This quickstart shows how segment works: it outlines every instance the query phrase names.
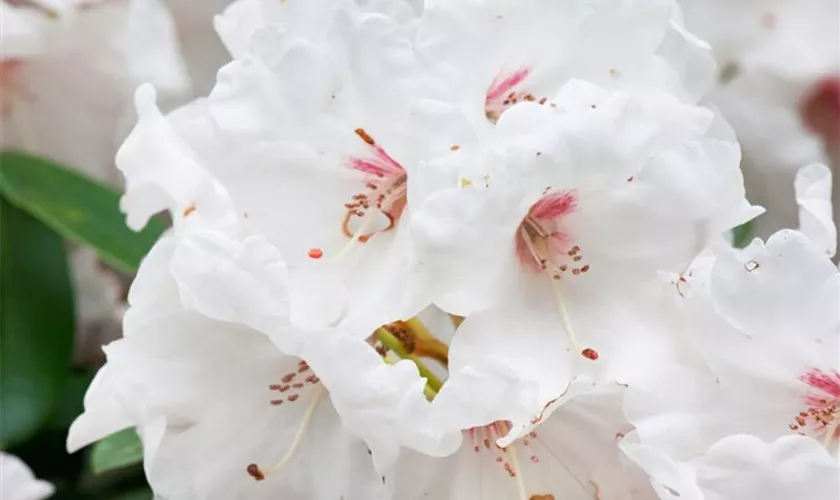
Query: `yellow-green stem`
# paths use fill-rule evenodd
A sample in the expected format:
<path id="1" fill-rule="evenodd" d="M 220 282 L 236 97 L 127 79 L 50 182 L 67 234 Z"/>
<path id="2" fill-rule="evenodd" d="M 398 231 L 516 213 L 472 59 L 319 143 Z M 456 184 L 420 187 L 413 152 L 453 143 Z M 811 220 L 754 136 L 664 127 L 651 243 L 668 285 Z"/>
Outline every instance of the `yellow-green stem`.
<path id="1" fill-rule="evenodd" d="M 383 345 L 393 352 L 402 359 L 407 359 L 411 361 L 416 365 L 421 376 L 425 378 L 429 387 L 437 393 L 441 389 L 443 382 L 418 358 L 408 352 L 400 341 L 384 327 L 379 327 L 376 331 L 377 338 L 383 343 Z"/>

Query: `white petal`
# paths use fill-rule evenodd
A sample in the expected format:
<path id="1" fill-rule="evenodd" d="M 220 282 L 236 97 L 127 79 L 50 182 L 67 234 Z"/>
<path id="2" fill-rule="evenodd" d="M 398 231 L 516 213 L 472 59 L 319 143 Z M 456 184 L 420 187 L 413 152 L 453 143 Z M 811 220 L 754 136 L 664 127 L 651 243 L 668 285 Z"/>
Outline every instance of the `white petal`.
<path id="1" fill-rule="evenodd" d="M 37 479 L 27 465 L 16 456 L 5 453 L 0 453 L 0 496 L 5 500 L 43 500 L 53 495 L 55 489 L 51 483 Z"/>
<path id="2" fill-rule="evenodd" d="M 416 368 L 410 361 L 401 361 L 393 365 L 387 365 L 378 353 L 364 340 L 335 331 L 321 333 L 318 340 L 309 344 L 305 356 L 331 394 L 331 398 L 346 427 L 365 440 L 371 450 L 376 470 L 383 471 L 393 466 L 397 459 L 402 445 L 407 445 L 427 453 L 450 453 L 459 442 L 459 432 L 446 432 L 453 430 L 434 427 L 429 406 L 423 391 L 426 381 L 420 377 Z"/>
<path id="3" fill-rule="evenodd" d="M 113 370 L 106 365 L 99 370 L 85 393 L 84 402 L 85 413 L 79 416 L 72 424 L 68 432 L 67 443 L 68 452 L 73 453 L 79 449 L 118 431 L 136 425 L 135 421 L 122 406 L 118 398 L 119 388 L 119 380 L 112 376 Z"/>
<path id="4" fill-rule="evenodd" d="M 834 498 L 840 496 L 840 470 L 836 461 L 819 442 L 802 436 L 784 436 L 771 443 L 766 443 L 750 435 L 740 435 L 727 438 L 719 442 L 697 463 L 697 484 L 706 494 L 706 498 L 734 499 L 741 498 L 751 498 L 773 500 L 787 500 L 793 498 Z"/>
<path id="5" fill-rule="evenodd" d="M 799 210 L 800 231 L 807 236 L 830 257 L 835 254 L 837 243 L 837 230 L 833 217 L 831 196 L 832 190 L 832 176 L 829 168 L 821 164 L 813 164 L 802 168 L 797 173 L 794 186 Z"/>
<path id="6" fill-rule="evenodd" d="M 127 224 L 133 229 L 138 230 L 143 227 L 151 216 L 163 210 L 169 210 L 176 221 L 187 211 L 209 198 L 213 204 L 218 203 L 218 196 L 207 196 L 219 191 L 195 154 L 181 138 L 157 108 L 155 90 L 150 86 L 142 86 L 137 91 L 135 98 L 139 121 L 117 154 L 117 165 L 126 177 L 126 192 L 121 201 L 121 208 L 127 215 Z M 209 205 L 208 209 L 224 210 Z"/>
<path id="7" fill-rule="evenodd" d="M 771 350 L 778 361 L 785 359 L 788 369 L 799 370 L 810 364 L 834 366 L 837 360 L 830 355 L 822 354 L 837 346 L 838 308 L 840 301 L 840 276 L 831 261 L 804 236 L 796 232 L 784 230 L 777 233 L 768 240 L 766 246 L 758 242 L 743 250 L 725 252 L 718 259 L 712 275 L 712 293 L 716 309 L 733 325 L 763 348 Z"/>

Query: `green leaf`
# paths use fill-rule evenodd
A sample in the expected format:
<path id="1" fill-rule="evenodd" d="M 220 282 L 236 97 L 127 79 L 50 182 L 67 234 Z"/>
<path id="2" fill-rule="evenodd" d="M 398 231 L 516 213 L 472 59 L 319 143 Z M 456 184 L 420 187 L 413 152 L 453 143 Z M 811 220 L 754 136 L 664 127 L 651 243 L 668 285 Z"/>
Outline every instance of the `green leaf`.
<path id="1" fill-rule="evenodd" d="M 149 488 L 140 488 L 142 489 L 126 492 L 128 493 L 120 493 L 109 498 L 109 500 L 151 500 L 154 495 Z"/>
<path id="2" fill-rule="evenodd" d="M 93 374 L 84 372 L 70 372 L 66 380 L 58 400 L 58 404 L 50 419 L 49 425 L 51 429 L 60 429 L 66 432 L 74 420 L 84 411 L 83 400 L 85 393 L 93 378 Z"/>
<path id="3" fill-rule="evenodd" d="M 46 423 L 60 395 L 63 383 L 70 370 L 75 323 L 73 296 L 64 243 L 60 236 L 25 212 L 0 199 L 0 423 L 0 442 L 5 447 L 23 442 Z"/>
<path id="4" fill-rule="evenodd" d="M 749 244 L 755 231 L 756 219 L 752 219 L 732 229 L 732 243 L 735 248 L 743 248 Z"/>
<path id="5" fill-rule="evenodd" d="M 143 458 L 142 445 L 136 432 L 134 429 L 125 429 L 109 436 L 95 444 L 92 451 L 92 469 L 95 474 L 100 474 L 117 469 L 133 465 L 141 462 Z"/>
<path id="6" fill-rule="evenodd" d="M 119 193 L 97 182 L 49 160 L 8 151 L 0 153 L 0 191 L 15 205 L 27 211 L 67 239 L 94 249 L 102 260 L 118 269 L 130 274 L 136 271 L 143 256 L 148 252 L 165 228 L 162 222 L 152 219 L 144 230 L 138 233 L 131 230 L 125 225 L 124 216 L 119 209 Z"/>
<path id="7" fill-rule="evenodd" d="M 151 490 L 147 488 L 143 488 L 135 490 L 129 492 L 117 494 L 110 497 L 109 500 L 152 500 L 153 494 Z"/>

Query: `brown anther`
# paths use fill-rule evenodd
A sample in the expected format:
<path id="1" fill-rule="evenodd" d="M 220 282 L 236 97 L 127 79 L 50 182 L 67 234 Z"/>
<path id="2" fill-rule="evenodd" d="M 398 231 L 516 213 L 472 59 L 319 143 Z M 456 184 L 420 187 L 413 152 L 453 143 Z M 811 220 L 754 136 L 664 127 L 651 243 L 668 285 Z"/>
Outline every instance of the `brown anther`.
<path id="1" fill-rule="evenodd" d="M 543 97 L 537 102 L 541 105 L 543 105 L 547 102 L 547 98 Z"/>
<path id="2" fill-rule="evenodd" d="M 580 272 L 585 273 L 590 269 L 590 266 L 587 264 L 586 264 L 580 268 Z"/>
<path id="3" fill-rule="evenodd" d="M 593 361 L 598 359 L 599 357 L 599 353 L 595 350 L 591 348 L 586 348 L 581 351 L 581 355 L 586 358 Z"/>
<path id="4" fill-rule="evenodd" d="M 568 267 L 567 265 L 563 264 L 564 265 L 560 265 L 559 268 L 560 271 L 563 272 L 567 271 Z"/>
<path id="5" fill-rule="evenodd" d="M 257 481 L 261 481 L 265 479 L 265 476 L 257 464 L 252 463 L 247 466 L 246 471 L 251 477 Z"/>
<path id="6" fill-rule="evenodd" d="M 295 402 L 298 398 L 299 400 L 299 395 L 297 394 L 292 394 L 288 396 L 287 400 L 290 402 Z"/>
<path id="7" fill-rule="evenodd" d="M 503 458 L 501 457 L 496 457 L 496 462 L 499 463 L 503 462 Z"/>
<path id="8" fill-rule="evenodd" d="M 483 439 L 483 443 L 485 447 L 485 448 L 489 449 L 490 447 L 490 442 L 489 438 L 485 438 Z"/>
<path id="9" fill-rule="evenodd" d="M 195 203 L 191 203 L 188 207 L 184 209 L 183 213 L 183 217 L 186 218 L 187 217 L 197 210 L 196 204 Z"/>
<path id="10" fill-rule="evenodd" d="M 573 269 L 572 270 L 572 274 L 576 276 L 580 274 L 580 270 L 579 268 L 575 268 Z"/>
<path id="11" fill-rule="evenodd" d="M 288 383 L 295 378 L 296 374 L 297 373 L 289 373 L 285 375 L 281 379 L 283 383 Z"/>
<path id="12" fill-rule="evenodd" d="M 539 457 L 535 455 L 532 455 L 530 458 L 530 460 L 534 463 L 538 463 L 539 461 Z"/>
<path id="13" fill-rule="evenodd" d="M 629 182 L 633 182 L 634 180 L 634 176 L 631 176 L 626 179 L 628 183 Z"/>
<path id="14" fill-rule="evenodd" d="M 541 494 L 537 495 L 531 495 L 528 500 L 555 500 L 554 496 L 550 494 Z"/>
<path id="15" fill-rule="evenodd" d="M 375 145 L 375 142 L 373 138 L 362 128 L 356 128 L 355 132 L 364 142 L 371 146 Z"/>
<path id="16" fill-rule="evenodd" d="M 293 389 L 294 388 L 299 389 L 304 387 L 304 384 L 299 382 L 297 383 L 292 384 Z"/>
<path id="17" fill-rule="evenodd" d="M 504 469 L 508 474 L 511 477 L 516 477 L 516 473 L 513 469 L 510 464 L 506 462 L 504 465 Z"/>
<path id="18" fill-rule="evenodd" d="M 279 399 L 275 399 L 270 401 L 270 404 L 276 406 L 282 405 L 284 401 Z"/>
<path id="19" fill-rule="evenodd" d="M 460 148 L 460 146 L 456 144 L 450 146 L 450 150 L 453 151 L 458 151 Z"/>

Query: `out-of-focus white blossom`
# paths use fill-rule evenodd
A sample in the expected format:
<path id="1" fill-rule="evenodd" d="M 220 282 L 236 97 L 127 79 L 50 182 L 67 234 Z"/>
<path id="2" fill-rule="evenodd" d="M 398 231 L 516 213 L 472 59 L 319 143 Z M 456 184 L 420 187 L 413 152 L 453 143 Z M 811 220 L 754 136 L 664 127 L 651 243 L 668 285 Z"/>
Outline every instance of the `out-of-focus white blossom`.
<path id="1" fill-rule="evenodd" d="M 840 16 L 840 3 L 836 0 L 810 0 L 798 1 L 776 0 L 680 0 L 688 29 L 711 44 L 718 64 L 717 82 L 708 99 L 718 106 L 734 128 L 744 151 L 744 168 L 750 200 L 769 208 L 769 213 L 758 219 L 758 232 L 765 236 L 782 227 L 789 227 L 796 222 L 796 213 L 792 186 L 795 173 L 801 167 L 814 162 L 831 164 L 840 152 L 840 33 L 837 29 L 837 20 Z"/>
<path id="2" fill-rule="evenodd" d="M 38 480 L 26 464 L 16 456 L 5 453 L 0 453 L 0 496 L 5 500 L 43 500 L 49 498 L 54 493 L 55 489 L 52 484 L 42 480 Z"/>
<path id="3" fill-rule="evenodd" d="M 161 91 L 174 95 L 185 90 L 188 83 L 179 54 L 172 22 L 164 6 L 156 0 L 121 0 L 112 1 L 3 2 L 3 48 L 0 84 L 2 99 L 2 145 L 45 156 L 74 167 L 99 180 L 117 185 L 119 178 L 113 166 L 113 155 L 133 119 L 131 97 L 136 86 L 144 82 L 154 83 Z"/>

